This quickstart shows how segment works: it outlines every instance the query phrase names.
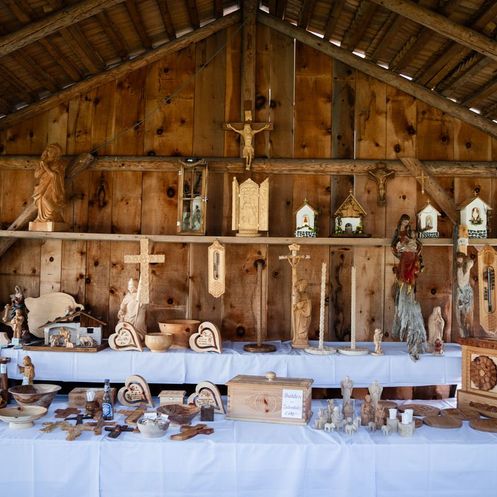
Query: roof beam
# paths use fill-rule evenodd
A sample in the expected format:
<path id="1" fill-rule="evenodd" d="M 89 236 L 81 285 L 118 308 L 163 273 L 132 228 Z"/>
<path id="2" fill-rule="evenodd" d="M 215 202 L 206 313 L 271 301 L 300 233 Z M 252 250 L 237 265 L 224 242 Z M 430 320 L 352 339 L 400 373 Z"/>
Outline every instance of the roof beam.
<path id="1" fill-rule="evenodd" d="M 138 35 L 143 46 L 148 49 L 152 48 L 152 43 L 144 25 L 142 18 L 135 0 L 126 0 L 126 8 L 133 25 Z"/>
<path id="2" fill-rule="evenodd" d="M 287 4 L 287 0 L 278 0 L 277 5 L 276 12 L 276 16 L 281 19 L 283 19 L 286 9 Z"/>
<path id="3" fill-rule="evenodd" d="M 34 42 L 42 39 L 53 33 L 94 15 L 103 10 L 124 1 L 125 0 L 85 0 L 48 16 L 38 21 L 33 22 L 14 32 L 0 38 L 0 58 Z"/>
<path id="4" fill-rule="evenodd" d="M 416 4 L 409 0 L 368 0 L 399 14 L 406 18 L 424 26 L 454 41 L 497 61 L 497 43 L 486 36 L 472 29 L 465 27 L 450 20 L 446 17 Z"/>
<path id="5" fill-rule="evenodd" d="M 119 29 L 116 28 L 116 26 L 109 15 L 104 10 L 96 15 L 96 19 L 97 19 L 100 26 L 103 30 L 121 59 L 124 60 L 128 58 L 129 52 L 129 48 Z"/>
<path id="6" fill-rule="evenodd" d="M 453 102 L 437 94 L 418 84 L 404 78 L 350 52 L 290 24 L 281 21 L 259 10 L 258 15 L 258 21 L 269 27 L 294 38 L 307 45 L 375 78 L 411 95 L 428 104 L 441 110 L 446 113 L 478 128 L 497 138 L 497 124 L 490 121 L 464 107 Z"/>
<path id="7" fill-rule="evenodd" d="M 56 45 L 49 42 L 48 39 L 42 39 L 38 41 L 43 47 L 50 55 L 56 64 L 59 65 L 66 74 L 70 79 L 72 81 L 79 81 L 83 76 L 79 69 L 80 68 L 75 67 L 73 63 L 64 56 Z"/>
<path id="8" fill-rule="evenodd" d="M 200 25 L 199 17 L 197 8 L 195 0 L 186 0 L 187 8 L 191 24 L 194 29 L 198 29 Z"/>
<path id="9" fill-rule="evenodd" d="M 215 0 L 214 3 L 214 16 L 216 19 L 222 17 L 223 13 L 223 1 L 221 0 Z"/>
<path id="10" fill-rule="evenodd" d="M 345 0 L 336 0 L 330 9 L 330 11 L 326 26 L 324 37 L 325 40 L 329 41 L 331 38 L 338 22 L 345 4 Z"/>
<path id="11" fill-rule="evenodd" d="M 313 13 L 316 2 L 316 0 L 304 0 L 302 6 L 299 19 L 298 26 L 307 29 L 308 25 Z"/>
<path id="12" fill-rule="evenodd" d="M 383 54 L 383 53 L 393 45 L 393 41 L 401 28 L 403 23 L 403 18 L 399 16 L 392 12 L 390 17 L 385 25 L 385 33 L 382 38 L 379 42 L 370 56 L 372 60 L 387 60 Z"/>
<path id="13" fill-rule="evenodd" d="M 169 40 L 172 40 L 176 38 L 176 33 L 171 15 L 167 4 L 167 0 L 157 0 L 158 5 L 160 10 L 162 21 L 164 25 L 165 30 Z M 220 17 L 222 17 L 222 9 Z M 217 9 L 217 3 L 216 6 Z M 221 6 L 222 8 L 222 3 Z"/>
<path id="14" fill-rule="evenodd" d="M 240 11 L 236 11 L 170 42 L 148 51 L 132 60 L 123 63 L 116 67 L 93 76 L 32 105 L 22 109 L 0 120 L 0 129 L 4 129 L 20 121 L 47 110 L 91 89 L 123 77 L 130 72 L 137 70 L 166 56 L 176 52 L 192 44 L 200 41 L 215 33 L 240 22 Z"/>
<path id="15" fill-rule="evenodd" d="M 356 12 L 356 14 L 351 24 L 346 32 L 341 45 L 344 48 L 350 50 L 354 50 L 366 31 L 377 9 L 377 6 L 372 4 L 365 0 L 363 0 L 360 4 Z"/>

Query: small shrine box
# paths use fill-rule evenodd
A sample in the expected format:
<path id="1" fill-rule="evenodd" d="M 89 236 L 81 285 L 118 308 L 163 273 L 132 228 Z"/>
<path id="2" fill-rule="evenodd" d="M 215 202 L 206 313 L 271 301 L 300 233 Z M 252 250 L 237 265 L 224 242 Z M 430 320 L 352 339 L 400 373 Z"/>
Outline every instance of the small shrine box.
<path id="1" fill-rule="evenodd" d="M 186 393 L 186 391 L 182 390 L 162 390 L 159 394 L 160 405 L 184 404 Z"/>
<path id="2" fill-rule="evenodd" d="M 462 338 L 457 341 L 462 345 L 462 387 L 457 393 L 457 403 L 458 407 L 472 410 L 493 417 L 497 417 L 497 339 Z"/>
<path id="3" fill-rule="evenodd" d="M 259 376 L 239 375 L 227 382 L 228 390 L 227 419 L 281 423 L 303 425 L 307 424 L 311 416 L 312 379 L 286 378 L 277 378 L 275 373 L 267 373 L 266 376 Z"/>

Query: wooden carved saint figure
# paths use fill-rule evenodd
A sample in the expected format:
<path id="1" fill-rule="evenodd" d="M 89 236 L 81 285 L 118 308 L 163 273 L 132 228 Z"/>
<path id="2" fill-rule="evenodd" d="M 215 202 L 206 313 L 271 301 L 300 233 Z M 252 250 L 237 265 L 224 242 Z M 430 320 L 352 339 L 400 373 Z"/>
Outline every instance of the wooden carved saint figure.
<path id="1" fill-rule="evenodd" d="M 22 385 L 32 385 L 35 377 L 35 367 L 32 362 L 30 356 L 26 355 L 23 359 L 23 365 L 18 367 L 19 372 L 23 375 Z"/>
<path id="2" fill-rule="evenodd" d="M 299 348 L 303 348 L 308 347 L 308 333 L 311 321 L 311 313 L 312 307 L 311 300 L 306 291 L 308 283 L 306 279 L 301 279 L 296 282 L 296 301 L 293 308 L 295 328 L 293 337 L 292 338 L 292 347 Z"/>
<path id="3" fill-rule="evenodd" d="M 49 144 L 42 155 L 39 163 L 35 170 L 35 177 L 37 183 L 34 189 L 33 199 L 38 211 L 35 222 L 63 222 L 62 213 L 65 197 L 64 179 L 65 173 L 65 162 L 61 159 L 62 153 L 62 148 L 57 144 Z"/>
<path id="4" fill-rule="evenodd" d="M 118 313 L 118 318 L 120 322 L 126 322 L 132 325 L 137 332 L 142 335 L 146 335 L 146 321 L 145 323 L 146 314 L 144 305 L 140 303 L 138 291 L 133 278 L 131 278 L 128 283 L 128 290 L 121 303 Z"/>
<path id="5" fill-rule="evenodd" d="M 409 354 L 413 360 L 419 359 L 419 354 L 424 351 L 424 345 L 426 341 L 426 333 L 419 303 L 415 300 L 415 286 L 417 277 L 422 269 L 421 245 L 410 225 L 410 217 L 404 213 L 400 218 L 391 243 L 392 253 L 399 261 L 395 269 L 396 276 L 395 311 L 392 329 L 392 336 L 407 341 Z"/>

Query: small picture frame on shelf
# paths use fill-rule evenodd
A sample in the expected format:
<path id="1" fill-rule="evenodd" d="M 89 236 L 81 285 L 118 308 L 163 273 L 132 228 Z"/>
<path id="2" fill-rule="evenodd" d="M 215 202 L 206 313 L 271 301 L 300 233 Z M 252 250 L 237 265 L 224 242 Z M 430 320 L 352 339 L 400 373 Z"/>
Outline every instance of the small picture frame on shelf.
<path id="1" fill-rule="evenodd" d="M 206 214 L 208 163 L 203 159 L 195 158 L 189 158 L 180 161 L 181 167 L 179 172 L 177 232 L 181 234 L 185 234 L 204 235 L 206 230 Z"/>

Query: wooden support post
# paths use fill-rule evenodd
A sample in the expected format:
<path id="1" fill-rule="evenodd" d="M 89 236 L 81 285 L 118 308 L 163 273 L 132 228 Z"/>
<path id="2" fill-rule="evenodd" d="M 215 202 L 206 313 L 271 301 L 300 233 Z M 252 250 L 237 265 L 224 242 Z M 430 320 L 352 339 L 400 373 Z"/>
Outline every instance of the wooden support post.
<path id="1" fill-rule="evenodd" d="M 242 57 L 241 72 L 242 70 L 241 109 L 242 113 L 241 118 L 244 119 L 243 111 L 251 111 L 252 115 L 255 115 L 255 69 L 256 47 L 256 13 L 258 1 L 254 0 L 245 0 L 243 3 L 243 19 L 242 42 Z"/>
<path id="2" fill-rule="evenodd" d="M 427 169 L 422 162 L 414 158 L 400 158 L 403 164 L 435 201 L 444 211 L 453 224 L 457 224 L 457 209 L 454 201 L 439 184 L 429 173 Z"/>

